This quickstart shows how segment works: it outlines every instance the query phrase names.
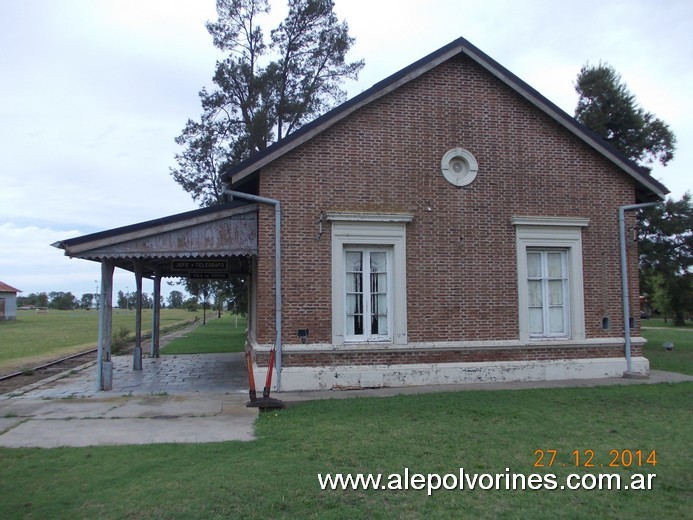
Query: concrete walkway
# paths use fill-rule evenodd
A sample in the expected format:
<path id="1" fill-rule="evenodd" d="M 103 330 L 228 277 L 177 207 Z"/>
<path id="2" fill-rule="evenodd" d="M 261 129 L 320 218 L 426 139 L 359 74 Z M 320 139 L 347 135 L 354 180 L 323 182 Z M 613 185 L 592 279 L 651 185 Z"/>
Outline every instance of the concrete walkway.
<path id="1" fill-rule="evenodd" d="M 43 447 L 167 443 L 217 442 L 234 440 L 247 441 L 254 439 L 253 426 L 259 410 L 244 406 L 248 400 L 244 353 L 177 355 L 143 359 L 143 371 L 132 371 L 132 358 L 128 356 L 114 357 L 113 391 L 101 392 L 96 390 L 95 362 L 0 397 L 0 447 Z"/>
<path id="2" fill-rule="evenodd" d="M 113 391 L 96 392 L 95 363 L 91 363 L 74 370 L 0 397 L 0 447 L 42 447 L 145 444 L 160 443 L 191 443 L 254 440 L 253 428 L 259 410 L 245 406 L 248 399 L 245 357 L 243 353 L 163 356 L 157 359 L 143 358 L 143 371 L 132 371 L 132 358 L 128 356 L 114 357 Z M 569 381 L 494 383 L 337 391 L 284 392 L 272 394 L 289 405 L 296 402 L 320 399 L 385 396 L 449 391 L 573 387 L 666 383 L 693 381 L 693 376 L 657 371 L 652 371 L 649 379 L 628 379 L 618 378 Z"/>

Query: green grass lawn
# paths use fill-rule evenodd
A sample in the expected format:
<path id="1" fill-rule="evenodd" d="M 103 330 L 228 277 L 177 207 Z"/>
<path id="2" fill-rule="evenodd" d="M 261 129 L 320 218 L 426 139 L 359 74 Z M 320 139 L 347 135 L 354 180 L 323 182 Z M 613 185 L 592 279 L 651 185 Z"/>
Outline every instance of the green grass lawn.
<path id="1" fill-rule="evenodd" d="M 18 311 L 16 320 L 0 322 L 0 368 L 4 368 L 69 354 L 96 347 L 98 336 L 98 312 L 81 310 L 65 311 L 50 310 L 45 314 L 40 314 L 35 311 Z M 165 330 L 193 319 L 201 313 L 193 313 L 183 310 L 161 309 L 161 329 Z M 113 329 L 114 333 L 124 327 L 134 334 L 135 327 L 135 310 L 113 309 Z M 142 314 L 142 323 L 143 333 L 149 333 L 151 329 L 152 311 L 146 308 Z"/>
<path id="2" fill-rule="evenodd" d="M 223 314 L 221 318 L 215 318 L 216 314 L 207 319 L 207 323 L 199 326 L 189 333 L 173 340 L 160 350 L 162 355 L 181 354 L 216 353 L 227 352 L 243 352 L 245 343 L 247 320 L 242 317 L 230 314 Z"/>
<path id="3" fill-rule="evenodd" d="M 691 465 L 693 383 L 505 391 L 474 391 L 379 398 L 361 398 L 303 403 L 259 416 L 256 426 L 257 441 L 204 444 L 42 449 L 0 449 L 0 518 L 208 519 L 219 518 L 275 519 L 410 518 L 682 518 L 688 515 L 693 484 Z M 554 474 L 560 487 L 569 474 L 590 475 L 617 473 L 626 481 L 635 473 L 656 474 L 652 490 L 438 490 L 427 496 L 426 490 L 320 490 L 318 473 L 381 473 L 385 482 L 406 472 L 458 475 L 461 467 L 468 474 Z M 241 348 L 245 321 L 226 315 L 212 320 L 164 348 L 161 353 L 210 351 L 216 349 Z M 612 450 L 643 451 L 642 466 L 608 468 Z M 537 450 L 545 450 L 544 465 L 551 450 L 558 452 L 552 467 L 535 467 Z M 690 358 L 675 363 L 679 371 L 690 370 Z M 680 352 L 690 352 L 688 335 L 681 338 Z M 593 467 L 584 467 L 590 449 L 594 454 Z M 661 332 L 652 328 L 644 332 L 655 349 L 651 334 Z M 656 466 L 645 460 L 655 450 Z M 653 368 L 660 368 L 658 358 L 653 356 Z M 576 449 L 582 463 L 575 467 Z M 673 329 L 663 332 L 690 334 Z"/>
<path id="4" fill-rule="evenodd" d="M 650 319 L 641 321 L 644 336 L 648 341 L 644 348 L 644 356 L 650 360 L 651 368 L 661 370 L 683 373 L 693 376 L 693 325 L 688 325 L 684 327 L 673 327 L 670 320 L 666 325 L 663 320 Z M 667 350 L 662 346 L 666 343 L 673 343 L 675 349 Z"/>
<path id="5" fill-rule="evenodd" d="M 211 444 L 42 449 L 0 449 L 0 518 L 206 519 L 219 518 L 267 519 L 534 518 L 689 518 L 693 485 L 691 464 L 693 383 L 507 391 L 475 391 L 378 398 L 359 398 L 305 403 L 259 416 L 256 427 L 257 441 Z M 437 490 L 429 498 L 425 490 L 319 490 L 318 473 L 364 473 L 404 474 L 406 468 L 412 473 L 485 473 L 555 474 L 560 486 L 570 474 L 616 473 L 628 480 L 633 473 L 655 473 L 652 490 Z M 656 466 L 607 468 L 611 450 L 656 450 Z M 535 468 L 536 450 L 557 450 L 553 467 Z M 574 452 L 594 451 L 593 467 L 574 467 Z"/>

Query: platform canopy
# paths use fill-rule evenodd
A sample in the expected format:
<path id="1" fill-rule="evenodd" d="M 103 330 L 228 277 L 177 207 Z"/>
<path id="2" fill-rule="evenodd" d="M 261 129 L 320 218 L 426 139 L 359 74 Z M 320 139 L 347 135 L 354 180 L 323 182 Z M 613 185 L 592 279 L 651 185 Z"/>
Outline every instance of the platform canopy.
<path id="1" fill-rule="evenodd" d="M 257 204 L 238 201 L 201 209 L 57 242 L 52 245 L 65 251 L 66 256 L 99 262 L 101 266 L 101 291 L 99 307 L 99 328 L 96 372 L 98 390 L 111 390 L 113 373 L 111 355 L 113 272 L 116 267 L 133 272 L 137 287 L 135 337 L 133 356 L 133 370 L 142 370 L 142 278 L 151 278 L 154 282 L 151 357 L 159 357 L 161 279 L 168 277 L 179 277 L 194 280 L 225 280 L 236 274 L 243 275 L 250 273 L 252 259 L 258 251 Z"/>
<path id="2" fill-rule="evenodd" d="M 101 262 L 112 259 L 115 267 L 135 272 L 135 264 L 140 264 L 144 278 L 151 278 L 158 272 L 161 277 L 181 277 L 215 279 L 222 279 L 234 274 L 245 274 L 248 270 L 249 257 L 257 255 L 257 205 L 237 201 L 230 203 L 174 215 L 158 219 L 56 242 L 53 246 L 64 250 L 66 256 Z"/>

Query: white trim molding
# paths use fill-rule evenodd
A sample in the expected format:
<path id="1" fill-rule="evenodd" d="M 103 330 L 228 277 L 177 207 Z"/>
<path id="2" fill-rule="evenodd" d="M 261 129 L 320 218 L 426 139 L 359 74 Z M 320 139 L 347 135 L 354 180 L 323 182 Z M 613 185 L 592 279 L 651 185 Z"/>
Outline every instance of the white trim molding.
<path id="1" fill-rule="evenodd" d="M 406 224 L 413 219 L 413 215 L 409 214 L 343 213 L 328 213 L 327 218 L 332 224 L 332 344 L 338 346 L 345 345 L 345 307 L 346 303 L 345 290 L 345 248 L 349 246 L 376 246 L 390 249 L 392 261 L 392 322 L 391 343 L 397 345 L 407 345 L 407 329 L 406 243 Z"/>
<path id="2" fill-rule="evenodd" d="M 589 225 L 589 219 L 576 217 L 513 216 L 510 223 L 516 228 L 516 245 L 518 276 L 518 300 L 519 338 L 521 342 L 542 341 L 542 339 L 530 338 L 529 325 L 527 267 L 527 249 L 559 249 L 567 252 L 569 299 L 569 330 L 568 339 L 578 342 L 585 340 L 584 298 L 581 229 Z"/>

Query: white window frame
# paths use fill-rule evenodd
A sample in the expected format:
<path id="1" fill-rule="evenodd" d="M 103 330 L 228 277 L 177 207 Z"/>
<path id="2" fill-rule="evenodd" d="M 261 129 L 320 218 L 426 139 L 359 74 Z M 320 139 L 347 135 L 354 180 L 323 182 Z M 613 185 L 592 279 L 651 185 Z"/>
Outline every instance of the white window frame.
<path id="1" fill-rule="evenodd" d="M 584 298 L 582 252 L 582 228 L 589 225 L 589 219 L 564 217 L 513 217 L 510 222 L 516 229 L 516 245 L 518 276 L 518 304 L 519 336 L 520 342 L 542 341 L 556 339 L 583 341 L 585 337 Z M 532 336 L 529 331 L 529 312 L 527 254 L 527 250 L 564 250 L 566 254 L 568 285 L 568 314 L 567 334 L 558 338 L 554 336 Z"/>
<path id="2" fill-rule="evenodd" d="M 532 339 L 541 338 L 569 338 L 571 332 L 570 323 L 570 284 L 568 280 L 567 251 L 562 249 L 531 248 L 527 248 L 527 254 L 536 254 L 540 255 L 541 273 L 540 277 L 533 277 L 532 280 L 540 283 L 541 287 L 542 333 L 533 333 L 530 328 L 529 334 Z M 551 320 L 550 315 L 551 304 L 550 301 L 550 280 L 556 281 L 556 278 L 550 278 L 548 271 L 548 255 L 552 253 L 561 255 L 561 279 L 561 297 L 562 301 L 560 306 L 561 310 L 563 325 L 563 330 L 560 332 L 551 332 L 550 327 Z M 528 310 L 530 308 L 528 300 Z M 530 279 L 528 275 L 528 284 Z"/>
<path id="3" fill-rule="evenodd" d="M 392 316 L 393 312 L 392 299 L 392 248 L 350 245 L 344 247 L 345 263 L 346 265 L 346 255 L 350 252 L 357 252 L 362 254 L 362 289 L 363 287 L 362 305 L 363 325 L 364 329 L 362 334 L 348 335 L 347 331 L 345 330 L 345 342 L 391 342 L 392 334 Z M 371 318 L 373 314 L 371 306 L 370 277 L 370 262 L 365 261 L 367 257 L 369 260 L 372 253 L 384 253 L 386 261 L 386 285 L 385 289 L 386 297 L 386 327 L 387 333 L 383 335 L 375 333 L 370 329 Z M 348 305 L 346 305 L 347 292 L 345 288 L 345 329 Z M 346 269 L 344 274 L 346 277 Z"/>
<path id="4" fill-rule="evenodd" d="M 346 337 L 346 258 L 345 251 L 349 248 L 378 248 L 390 251 L 389 302 L 390 300 L 388 338 L 378 340 L 380 344 L 407 345 L 407 339 L 406 239 L 406 224 L 414 218 L 411 214 L 347 213 L 327 213 L 326 219 L 332 223 L 331 246 L 332 268 L 332 342 L 334 346 L 368 344 L 372 343 Z"/>

